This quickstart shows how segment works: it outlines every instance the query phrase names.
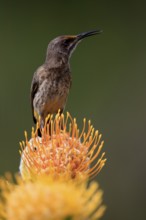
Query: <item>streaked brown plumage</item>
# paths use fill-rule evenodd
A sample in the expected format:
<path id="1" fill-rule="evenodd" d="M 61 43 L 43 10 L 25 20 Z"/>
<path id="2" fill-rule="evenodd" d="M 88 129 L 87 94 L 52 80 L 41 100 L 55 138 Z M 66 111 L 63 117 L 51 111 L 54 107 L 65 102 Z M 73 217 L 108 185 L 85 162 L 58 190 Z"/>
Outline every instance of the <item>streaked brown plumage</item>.
<path id="1" fill-rule="evenodd" d="M 102 31 L 98 30 L 97 31 L 93 31 L 82 33 L 78 35 L 68 35 L 60 36 L 52 40 L 48 45 L 46 59 L 43 65 L 38 68 L 34 74 L 32 81 L 31 88 L 31 102 L 33 118 L 35 123 L 38 119 L 39 115 L 41 119 L 41 127 L 43 127 L 45 118 L 49 114 L 57 113 L 60 108 L 60 113 L 64 110 L 67 99 L 71 85 L 71 74 L 70 70 L 69 59 L 72 53 L 76 46 L 83 38 L 100 33 Z"/>

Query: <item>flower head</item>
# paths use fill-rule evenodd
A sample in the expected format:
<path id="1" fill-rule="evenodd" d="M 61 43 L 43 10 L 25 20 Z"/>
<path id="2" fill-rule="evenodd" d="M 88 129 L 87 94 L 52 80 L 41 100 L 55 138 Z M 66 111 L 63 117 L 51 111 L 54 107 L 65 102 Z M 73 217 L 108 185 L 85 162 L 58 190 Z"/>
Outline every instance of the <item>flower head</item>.
<path id="1" fill-rule="evenodd" d="M 97 131 L 95 131 L 89 120 L 88 125 L 87 129 L 85 118 L 83 121 L 83 128 L 80 134 L 76 121 L 77 120 L 72 118 L 68 112 L 66 118 L 63 113 L 61 116 L 58 112 L 54 119 L 52 115 L 50 115 L 46 118 L 46 122 L 44 127 L 42 130 L 42 137 L 38 137 L 37 132 L 39 125 L 38 123 L 36 130 L 32 129 L 32 137 L 28 142 L 27 133 L 25 132 L 26 141 L 21 143 L 21 153 L 22 157 L 20 165 L 20 171 L 23 179 L 32 179 L 39 175 L 46 174 L 53 177 L 63 176 L 69 178 L 74 178 L 80 176 L 87 178 L 95 175 L 100 172 L 105 163 L 106 159 L 104 159 L 105 153 L 102 153 L 99 158 L 99 155 L 103 146 L 103 140 L 100 144 L 101 136 Z M 47 123 L 49 119 L 49 124 Z"/>
<path id="2" fill-rule="evenodd" d="M 31 220 L 35 219 L 40 220 L 63 220 L 67 219 L 78 220 L 83 220 L 88 219 L 92 220 L 99 219 L 103 215 L 105 208 L 102 204 L 102 192 L 99 188 L 98 184 L 94 182 L 91 183 L 87 189 L 87 182 L 78 183 L 77 179 L 71 180 L 67 183 L 63 180 L 60 179 L 56 181 L 53 180 L 47 175 L 43 176 L 39 176 L 36 181 L 29 181 L 23 182 L 21 179 L 17 177 L 17 185 L 10 181 L 2 180 L 0 182 L 0 190 L 1 194 L 0 201 L 0 219 L 13 220 Z"/>

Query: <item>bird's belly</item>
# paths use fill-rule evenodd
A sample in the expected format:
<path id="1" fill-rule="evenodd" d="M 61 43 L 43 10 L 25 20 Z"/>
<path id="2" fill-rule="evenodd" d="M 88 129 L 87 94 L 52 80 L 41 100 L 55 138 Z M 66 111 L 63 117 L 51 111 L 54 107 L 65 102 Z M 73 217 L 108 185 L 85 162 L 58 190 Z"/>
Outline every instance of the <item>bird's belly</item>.
<path id="1" fill-rule="evenodd" d="M 55 94 L 51 93 L 51 94 L 46 91 L 47 92 L 41 92 L 37 93 L 35 97 L 33 102 L 34 104 L 34 111 L 36 112 L 44 118 L 49 114 L 57 113 L 59 109 L 62 110 L 64 109 L 66 102 L 68 94 L 68 91 L 65 91 L 67 92 L 61 94 L 60 92 L 59 94 L 53 93 Z"/>
<path id="2" fill-rule="evenodd" d="M 62 110 L 66 107 L 65 106 L 66 102 L 70 87 L 70 83 L 64 83 L 64 81 L 57 82 L 53 80 L 54 81 L 48 80 L 44 80 L 41 85 L 37 93 L 36 93 L 35 97 L 33 101 L 34 111 L 42 117 L 45 118 L 48 114 L 52 114 L 57 113 L 59 109 Z"/>
<path id="3" fill-rule="evenodd" d="M 49 99 L 45 101 L 47 102 L 45 103 L 44 104 L 42 107 L 43 112 L 46 112 L 46 114 L 52 113 L 50 114 L 57 113 L 60 108 L 60 110 L 64 109 L 67 97 L 66 95 L 61 97 L 60 96 L 56 96 L 52 98 L 54 99 L 47 98 Z"/>

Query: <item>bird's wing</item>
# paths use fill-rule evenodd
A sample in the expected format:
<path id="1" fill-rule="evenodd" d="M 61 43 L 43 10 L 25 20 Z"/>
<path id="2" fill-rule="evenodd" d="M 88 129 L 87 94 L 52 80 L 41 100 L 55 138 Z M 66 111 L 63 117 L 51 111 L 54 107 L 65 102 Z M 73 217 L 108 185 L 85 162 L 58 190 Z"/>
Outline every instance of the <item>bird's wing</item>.
<path id="1" fill-rule="evenodd" d="M 31 96 L 30 94 L 31 98 L 30 96 L 31 100 L 31 105 L 33 120 L 35 124 L 37 122 L 35 117 L 34 114 L 34 109 L 33 102 L 35 95 L 36 94 L 38 90 L 39 84 L 35 77 L 34 77 L 32 81 L 31 88 Z"/>

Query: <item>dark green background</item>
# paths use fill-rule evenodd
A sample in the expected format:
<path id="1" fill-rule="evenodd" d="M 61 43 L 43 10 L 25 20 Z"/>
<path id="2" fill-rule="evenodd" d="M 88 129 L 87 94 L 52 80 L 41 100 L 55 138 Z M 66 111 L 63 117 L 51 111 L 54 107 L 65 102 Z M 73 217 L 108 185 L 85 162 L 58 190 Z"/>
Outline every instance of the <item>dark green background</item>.
<path id="1" fill-rule="evenodd" d="M 102 134 L 105 141 L 105 149 L 108 160 L 106 166 L 97 178 L 104 191 L 104 201 L 108 208 L 103 220 L 129 220 L 146 219 L 146 204 L 145 200 L 146 194 L 146 167 L 145 163 L 146 159 L 146 140 L 145 136 L 146 130 L 146 85 L 146 8 L 143 1 L 97 1 L 63 1 L 33 1 L 26 3 L 26 1 L 11 1 L 11 3 L 0 2 L 0 103 L 0 172 L 1 176 L 6 171 L 17 172 L 20 158 L 18 152 L 20 140 L 24 139 L 23 131 L 26 129 L 29 133 L 33 124 L 31 114 L 29 98 L 30 85 L 33 73 L 37 67 L 43 63 L 45 56 L 47 44 L 53 38 L 59 35 L 66 34 L 77 34 L 83 31 L 95 29 L 99 27 L 105 31 L 101 34 L 84 40 L 78 47 L 71 60 L 71 66 L 73 79 L 73 83 L 66 108 L 69 111 L 76 117 L 80 128 L 82 119 L 84 117 L 91 119 L 96 129 L 99 129 Z"/>

